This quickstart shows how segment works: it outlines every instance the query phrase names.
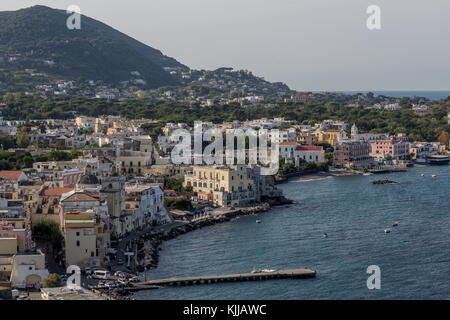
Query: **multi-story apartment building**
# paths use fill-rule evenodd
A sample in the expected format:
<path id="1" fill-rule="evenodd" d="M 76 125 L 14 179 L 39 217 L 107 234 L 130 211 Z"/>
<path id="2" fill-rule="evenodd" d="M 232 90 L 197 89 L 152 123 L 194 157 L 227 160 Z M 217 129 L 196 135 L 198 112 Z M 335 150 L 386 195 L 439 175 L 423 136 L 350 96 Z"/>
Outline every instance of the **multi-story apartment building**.
<path id="1" fill-rule="evenodd" d="M 87 266 L 85 265 L 97 266 L 101 265 L 104 261 L 105 254 L 110 244 L 110 227 L 108 209 L 105 200 L 97 190 L 75 190 L 62 195 L 60 203 L 60 208 L 61 226 L 64 234 L 65 244 L 66 264 L 70 265 Z"/>
<path id="2" fill-rule="evenodd" d="M 334 146 L 340 142 L 341 141 L 346 139 L 346 135 L 345 131 L 337 129 L 330 129 L 323 131 L 319 131 L 315 133 L 317 135 L 318 139 L 318 143 L 326 143 L 332 146 Z"/>
<path id="3" fill-rule="evenodd" d="M 156 224 L 164 224 L 170 222 L 170 219 L 164 206 L 164 193 L 159 186 L 143 185 L 128 185 L 125 190 L 126 195 L 125 202 L 125 210 L 130 212 L 132 215 L 133 225 L 133 229 L 141 229 L 149 225 Z"/>
<path id="4" fill-rule="evenodd" d="M 194 166 L 192 174 L 185 174 L 184 187 L 191 186 L 196 193 L 199 199 L 206 200 L 222 206 L 244 205 L 254 202 L 256 198 L 255 187 L 255 183 L 250 170 L 243 165 L 231 166 L 233 167 L 217 166 Z"/>
<path id="5" fill-rule="evenodd" d="M 365 168 L 371 166 L 373 163 L 373 159 L 370 155 L 370 144 L 366 142 L 354 141 L 343 141 L 335 146 L 334 157 L 334 164 L 337 166 L 348 167 Z"/>
<path id="6" fill-rule="evenodd" d="M 392 159 L 398 160 L 405 159 L 410 155 L 410 143 L 400 136 L 398 137 L 391 136 L 389 140 L 378 140 L 371 144 L 371 156 L 378 160 L 382 160 L 388 157 Z"/>
<path id="7" fill-rule="evenodd" d="M 325 156 L 325 152 L 322 146 L 296 146 L 296 147 L 293 154 L 295 162 L 295 165 L 298 166 L 300 162 L 300 158 L 301 159 L 308 162 L 321 163 L 326 162 Z"/>

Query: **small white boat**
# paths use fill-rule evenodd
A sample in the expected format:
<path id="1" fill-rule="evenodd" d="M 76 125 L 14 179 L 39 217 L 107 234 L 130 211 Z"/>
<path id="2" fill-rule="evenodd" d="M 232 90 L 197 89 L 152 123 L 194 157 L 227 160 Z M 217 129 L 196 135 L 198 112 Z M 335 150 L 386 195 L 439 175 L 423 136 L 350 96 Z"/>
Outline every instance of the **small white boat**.
<path id="1" fill-rule="evenodd" d="M 433 174 L 432 177 L 435 178 L 438 176 Z"/>
<path id="2" fill-rule="evenodd" d="M 323 233 L 323 238 L 327 238 L 328 236 L 328 234 L 327 233 Z"/>
<path id="3" fill-rule="evenodd" d="M 394 222 L 392 226 L 395 227 L 399 226 L 398 225 L 398 222 Z"/>
<path id="4" fill-rule="evenodd" d="M 254 266 L 251 272 L 253 274 L 262 272 L 260 270 L 255 267 Z"/>
<path id="5" fill-rule="evenodd" d="M 391 232 L 392 231 L 388 228 L 387 227 L 384 231 L 386 235 L 387 234 Z"/>
<path id="6" fill-rule="evenodd" d="M 424 174 L 422 172 L 421 176 L 424 177 Z"/>
<path id="7" fill-rule="evenodd" d="M 367 172 L 362 175 L 364 176 L 370 176 L 373 174 L 369 172 Z"/>
<path id="8" fill-rule="evenodd" d="M 260 272 L 265 273 L 276 272 L 277 270 L 269 268 L 269 266 L 268 266 L 265 268 L 260 270 Z"/>
<path id="9" fill-rule="evenodd" d="M 263 221 L 260 220 L 256 220 L 256 223 L 261 223 Z"/>

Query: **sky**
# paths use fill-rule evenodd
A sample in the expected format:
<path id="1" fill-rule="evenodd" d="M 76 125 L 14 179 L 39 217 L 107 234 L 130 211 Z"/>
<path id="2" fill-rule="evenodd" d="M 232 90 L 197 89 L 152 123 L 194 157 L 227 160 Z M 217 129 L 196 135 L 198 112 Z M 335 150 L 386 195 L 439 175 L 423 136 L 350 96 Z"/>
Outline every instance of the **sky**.
<path id="1" fill-rule="evenodd" d="M 194 69 L 214 69 L 225 66 L 237 69 L 246 69 L 270 81 L 280 81 L 299 91 L 316 90 L 320 91 L 407 90 L 450 90 L 450 44 L 448 37 L 450 30 L 450 1 L 446 0 L 219 0 L 50 0 L 46 1 L 10 0 L 0 0 L 0 11 L 10 11 L 39 4 L 65 10 L 70 4 L 79 6 L 83 14 L 99 20 L 132 37 L 163 52 Z M 365 12 L 370 5 L 376 5 L 380 7 L 381 30 L 368 30 L 366 22 L 370 15 Z"/>

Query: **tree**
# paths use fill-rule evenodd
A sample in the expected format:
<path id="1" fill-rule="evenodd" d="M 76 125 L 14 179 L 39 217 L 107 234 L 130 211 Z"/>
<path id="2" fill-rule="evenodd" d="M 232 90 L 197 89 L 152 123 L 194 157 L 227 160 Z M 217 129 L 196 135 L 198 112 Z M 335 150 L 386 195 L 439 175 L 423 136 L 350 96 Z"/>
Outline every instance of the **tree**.
<path id="1" fill-rule="evenodd" d="M 58 287 L 61 285 L 61 281 L 59 275 L 55 273 L 51 273 L 45 280 L 44 278 L 43 284 L 44 288 L 51 288 Z"/>
<path id="2" fill-rule="evenodd" d="M 447 148 L 449 147 L 449 143 L 450 135 L 447 131 L 443 130 L 439 133 L 438 140 L 441 144 L 445 144 L 447 147 Z"/>
<path id="3" fill-rule="evenodd" d="M 59 225 L 55 221 L 51 220 L 44 220 L 33 227 L 32 232 L 33 236 L 51 242 L 54 249 L 58 252 L 62 247 L 62 245 L 64 238 L 60 230 Z"/>
<path id="4" fill-rule="evenodd" d="M 18 132 L 17 143 L 17 145 L 21 148 L 26 148 L 30 145 L 30 141 L 29 136 L 26 130 L 26 127 L 21 127 Z"/>

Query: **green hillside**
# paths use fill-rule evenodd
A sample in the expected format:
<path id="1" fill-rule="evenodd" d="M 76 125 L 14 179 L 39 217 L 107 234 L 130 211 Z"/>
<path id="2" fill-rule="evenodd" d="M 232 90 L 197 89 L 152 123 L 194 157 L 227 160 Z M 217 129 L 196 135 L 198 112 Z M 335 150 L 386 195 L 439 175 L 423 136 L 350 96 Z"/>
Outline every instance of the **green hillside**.
<path id="1" fill-rule="evenodd" d="M 28 69 L 32 69 L 52 77 L 73 80 L 101 80 L 107 85 L 116 85 L 123 81 L 127 81 L 133 78 L 145 79 L 144 87 L 153 88 L 180 84 L 163 67 L 189 69 L 174 59 L 163 55 L 160 51 L 152 48 L 96 20 L 83 16 L 81 30 L 70 30 L 65 26 L 68 15 L 65 11 L 53 9 L 43 6 L 35 6 L 17 11 L 0 12 L 0 67 L 4 76 L 0 81 L 6 82 L 10 85 L 19 78 L 14 72 Z M 133 71 L 138 71 L 140 75 L 130 75 Z"/>

